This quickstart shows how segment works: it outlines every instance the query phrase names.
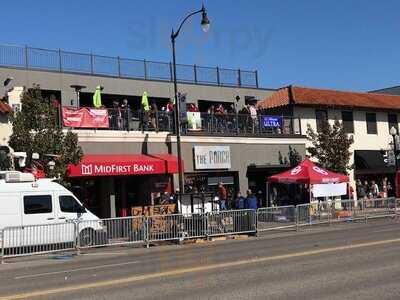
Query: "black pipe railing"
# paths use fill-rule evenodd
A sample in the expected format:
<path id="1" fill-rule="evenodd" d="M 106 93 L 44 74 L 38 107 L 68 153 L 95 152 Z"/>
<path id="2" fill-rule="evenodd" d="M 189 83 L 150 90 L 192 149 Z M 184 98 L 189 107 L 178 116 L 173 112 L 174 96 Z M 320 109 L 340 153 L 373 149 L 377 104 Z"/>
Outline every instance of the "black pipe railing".
<path id="1" fill-rule="evenodd" d="M 255 137 L 281 135 L 302 135 L 300 118 L 282 116 L 239 114 L 220 114 L 198 113 L 188 113 L 186 118 L 182 120 L 182 135 L 200 135 L 239 136 L 251 136 Z M 151 110 L 146 112 L 140 110 L 136 110 L 117 108 L 107 108 L 109 128 L 100 128 L 104 130 L 131 131 L 139 131 L 146 132 L 150 131 L 174 133 L 174 117 L 173 112 Z M 73 129 L 89 129 L 76 127 Z"/>
<path id="2" fill-rule="evenodd" d="M 173 76 L 170 68 L 170 63 L 131 59 L 65 51 L 60 49 L 56 50 L 36 48 L 24 46 L 0 45 L 0 66 L 22 68 L 32 70 L 42 70 L 69 73 L 87 74 L 122 78 L 166 81 L 173 82 Z M 177 64 L 177 81 L 187 83 L 240 87 L 259 88 L 258 81 L 257 71 L 246 71 L 238 69 L 227 69 L 215 67 L 207 67 L 192 65 Z"/>

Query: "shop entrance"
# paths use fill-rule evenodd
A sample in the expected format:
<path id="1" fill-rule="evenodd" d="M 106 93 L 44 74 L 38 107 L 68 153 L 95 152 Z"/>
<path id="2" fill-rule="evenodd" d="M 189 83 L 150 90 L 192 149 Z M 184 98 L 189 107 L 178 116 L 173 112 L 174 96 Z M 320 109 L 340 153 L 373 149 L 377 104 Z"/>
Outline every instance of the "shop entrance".
<path id="1" fill-rule="evenodd" d="M 228 196 L 228 208 L 233 208 L 234 206 L 235 195 L 239 189 L 239 181 L 238 172 L 202 172 L 200 173 L 185 173 L 185 193 L 212 193 L 217 194 L 218 188 L 218 184 L 221 182 L 227 190 Z"/>
<path id="2" fill-rule="evenodd" d="M 271 188 L 269 192 L 267 190 L 267 179 L 268 177 L 279 173 L 289 169 L 291 167 L 288 165 L 271 165 L 269 166 L 249 166 L 247 170 L 248 185 L 250 190 L 257 196 L 259 202 L 262 207 L 268 207 L 272 205 Z"/>
<path id="3" fill-rule="evenodd" d="M 136 206 L 153 205 L 158 204 L 159 199 L 164 192 L 171 193 L 171 176 L 167 175 L 142 175 L 140 176 L 111 176 L 71 179 L 71 190 L 84 205 L 86 207 L 97 216 L 101 218 L 129 216 L 131 213 L 131 208 Z"/>

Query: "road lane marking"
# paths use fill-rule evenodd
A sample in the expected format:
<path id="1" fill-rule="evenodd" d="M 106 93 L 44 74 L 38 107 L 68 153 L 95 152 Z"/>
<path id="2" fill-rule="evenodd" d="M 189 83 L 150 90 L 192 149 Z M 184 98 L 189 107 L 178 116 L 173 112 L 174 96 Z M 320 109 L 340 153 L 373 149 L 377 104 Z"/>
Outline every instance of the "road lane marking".
<path id="1" fill-rule="evenodd" d="M 96 252 L 94 253 L 81 253 L 82 256 L 95 256 L 112 255 L 125 255 L 130 253 L 124 252 Z"/>
<path id="2" fill-rule="evenodd" d="M 331 252 L 349 250 L 383 245 L 400 243 L 400 238 L 395 239 L 385 240 L 380 241 L 333 247 L 323 249 L 313 250 L 295 253 L 266 257 L 261 257 L 230 262 L 213 264 L 195 267 L 177 269 L 168 271 L 140 275 L 136 275 L 118 279 L 108 280 L 85 284 L 80 284 L 72 286 L 43 290 L 5 296 L 1 296 L 0 300 L 11 300 L 30 299 L 35 297 L 39 297 L 76 291 L 93 288 L 98 288 L 137 282 L 164 277 L 181 275 L 191 273 L 208 271 L 217 269 L 235 267 L 250 264 L 281 260 L 327 253 Z"/>
<path id="3" fill-rule="evenodd" d="M 141 261 L 132 261 L 130 262 L 119 263 L 113 264 L 109 264 L 90 267 L 85 267 L 73 269 L 57 271 L 33 274 L 26 275 L 14 277 L 15 280 L 21 279 L 32 278 L 41 277 L 60 274 L 77 272 L 81 271 L 94 270 L 113 267 L 123 266 L 127 265 L 136 264 L 140 262 Z"/>

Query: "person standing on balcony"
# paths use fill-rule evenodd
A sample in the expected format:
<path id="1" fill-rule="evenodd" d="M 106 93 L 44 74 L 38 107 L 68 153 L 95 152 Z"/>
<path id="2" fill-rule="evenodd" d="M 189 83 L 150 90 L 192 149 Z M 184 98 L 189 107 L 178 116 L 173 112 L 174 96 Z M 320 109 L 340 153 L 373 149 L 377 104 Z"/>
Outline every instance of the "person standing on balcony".
<path id="1" fill-rule="evenodd" d="M 127 99 L 123 99 L 123 101 L 121 107 L 122 116 L 123 122 L 123 129 L 125 130 L 129 130 L 130 114 L 130 106 Z"/>
<path id="2" fill-rule="evenodd" d="M 208 109 L 207 111 L 206 122 L 207 125 L 206 126 L 208 132 L 212 132 L 213 130 L 213 124 L 217 123 L 216 122 L 215 117 L 214 115 L 215 111 L 214 105 L 211 105 Z"/>
<path id="3" fill-rule="evenodd" d="M 151 106 L 150 115 L 150 121 L 152 126 L 157 133 L 159 129 L 158 126 L 158 110 L 157 105 L 153 102 Z"/>
<path id="4" fill-rule="evenodd" d="M 217 126 L 216 130 L 219 131 L 220 129 L 223 134 L 224 130 L 224 125 L 225 111 L 223 106 L 221 105 L 223 104 L 219 104 L 215 110 L 215 114 L 217 121 Z"/>
<path id="5" fill-rule="evenodd" d="M 113 101 L 113 106 L 110 113 L 111 128 L 114 130 L 118 130 L 121 129 L 122 117 L 121 112 L 118 101 Z"/>
<path id="6" fill-rule="evenodd" d="M 249 105 L 249 110 L 252 123 L 252 133 L 255 133 L 255 129 L 257 124 L 257 111 L 254 105 Z"/>
<path id="7" fill-rule="evenodd" d="M 143 131 L 146 130 L 148 130 L 149 114 L 150 108 L 148 100 L 148 96 L 146 91 L 144 91 L 142 96 L 141 105 L 141 126 Z"/>
<path id="8" fill-rule="evenodd" d="M 225 187 L 224 187 L 222 182 L 219 182 L 218 189 L 218 195 L 220 206 L 220 210 L 225 210 L 227 209 L 226 205 L 227 199 L 227 191 Z"/>

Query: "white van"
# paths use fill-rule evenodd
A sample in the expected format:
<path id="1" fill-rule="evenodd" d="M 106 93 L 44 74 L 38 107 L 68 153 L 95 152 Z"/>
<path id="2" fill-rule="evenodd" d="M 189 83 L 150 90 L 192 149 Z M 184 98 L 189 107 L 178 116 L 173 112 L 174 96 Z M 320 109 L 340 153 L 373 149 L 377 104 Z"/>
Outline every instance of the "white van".
<path id="1" fill-rule="evenodd" d="M 99 236 L 105 236 L 105 231 L 99 218 L 85 208 L 77 198 L 63 186 L 49 179 L 40 179 L 36 180 L 32 174 L 13 171 L 2 171 L 0 174 L 0 234 L 3 228 L 9 228 L 4 231 L 4 248 L 14 247 L 73 242 L 78 234 L 80 242 L 84 245 L 90 245 L 94 239 L 99 240 Z M 76 227 L 76 220 L 79 220 L 79 228 Z"/>

